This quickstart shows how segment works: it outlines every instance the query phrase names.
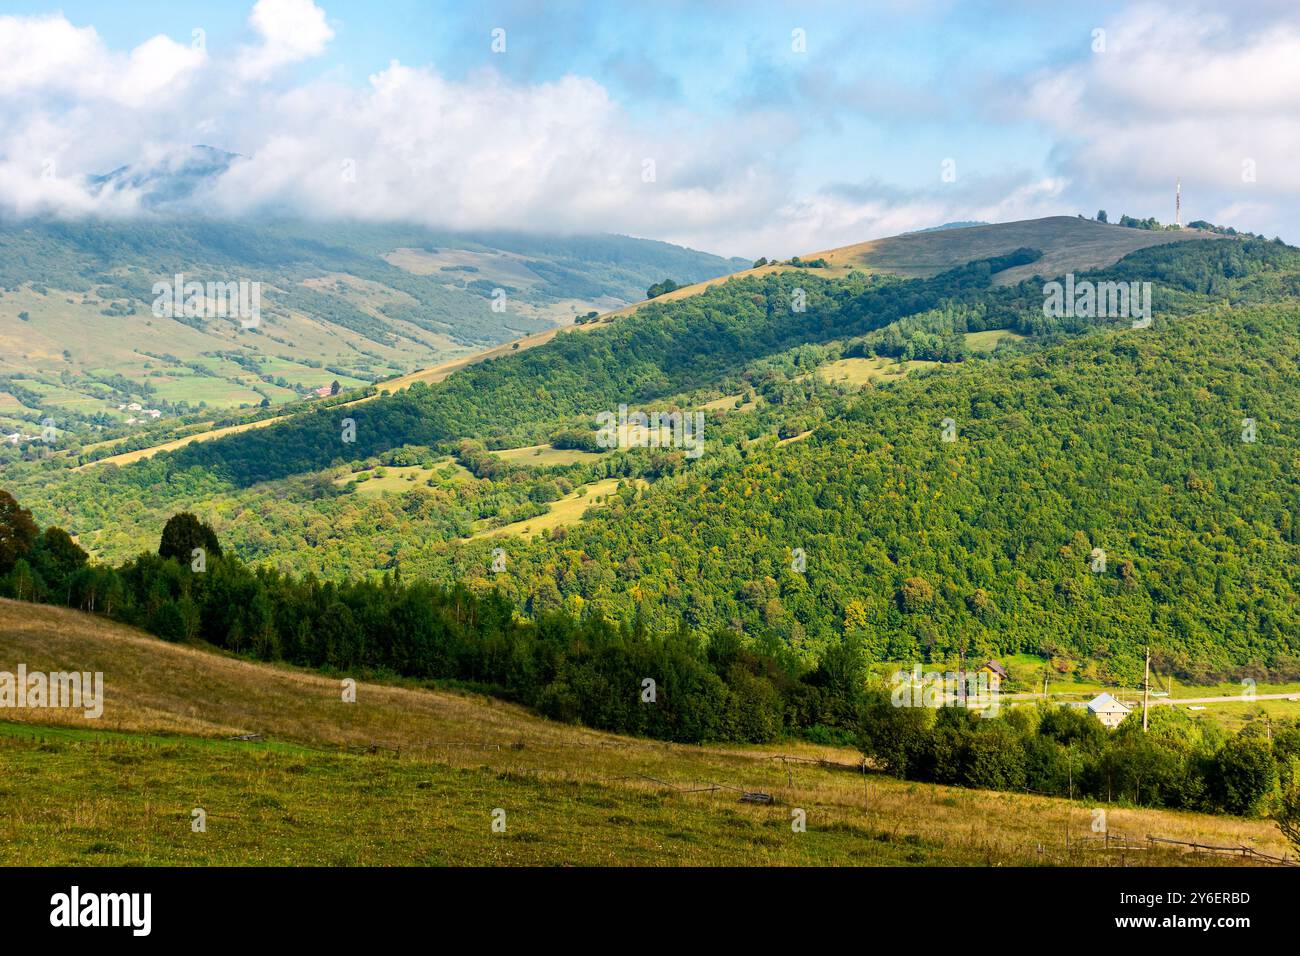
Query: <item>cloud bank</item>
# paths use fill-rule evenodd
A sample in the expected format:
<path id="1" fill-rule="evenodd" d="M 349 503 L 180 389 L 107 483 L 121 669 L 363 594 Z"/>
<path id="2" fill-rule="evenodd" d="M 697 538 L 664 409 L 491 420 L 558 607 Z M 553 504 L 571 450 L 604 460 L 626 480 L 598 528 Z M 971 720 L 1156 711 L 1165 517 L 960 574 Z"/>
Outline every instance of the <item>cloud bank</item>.
<path id="1" fill-rule="evenodd" d="M 327 55 L 338 31 L 313 0 L 258 0 L 248 16 L 243 41 L 214 55 L 200 30 L 185 44 L 159 34 L 126 51 L 110 49 L 92 26 L 75 25 L 61 15 L 0 18 L 0 215 L 142 215 L 148 188 L 129 176 L 97 188 L 91 177 L 128 163 L 140 170 L 174 164 L 199 142 L 241 154 L 189 200 L 196 211 L 215 216 L 290 215 L 412 221 L 440 228 L 622 232 L 740 255 L 785 255 L 830 247 L 957 219 L 1003 220 L 1088 210 L 1099 195 L 1117 213 L 1152 214 L 1148 199 L 1181 175 L 1187 195 L 1200 195 L 1197 217 L 1273 224 L 1300 189 L 1300 175 L 1286 160 L 1300 147 L 1300 30 L 1264 18 L 1241 27 L 1215 16 L 1174 17 L 1161 7 L 1131 7 L 1108 22 L 1103 52 L 1093 52 L 1085 35 L 1054 66 L 992 80 L 1004 93 L 990 101 L 978 85 L 941 103 L 924 89 L 822 63 L 791 81 L 787 90 L 726 114 L 703 116 L 668 96 L 650 121 L 632 111 L 595 78 L 574 73 L 541 81 L 521 81 L 496 67 L 485 36 L 483 67 L 456 79 L 432 66 L 390 62 L 360 86 L 309 65 Z M 1007 156 L 999 169 L 945 183 L 935 155 L 933 184 L 903 188 L 880 178 L 798 186 L 800 155 L 814 125 L 836 124 L 835 102 L 812 103 L 821 92 L 884 124 L 951 121 L 954 105 L 995 131 L 999 123 L 1030 123 L 1051 137 L 1048 157 Z M 622 68 L 675 93 L 677 81 L 643 58 Z"/>

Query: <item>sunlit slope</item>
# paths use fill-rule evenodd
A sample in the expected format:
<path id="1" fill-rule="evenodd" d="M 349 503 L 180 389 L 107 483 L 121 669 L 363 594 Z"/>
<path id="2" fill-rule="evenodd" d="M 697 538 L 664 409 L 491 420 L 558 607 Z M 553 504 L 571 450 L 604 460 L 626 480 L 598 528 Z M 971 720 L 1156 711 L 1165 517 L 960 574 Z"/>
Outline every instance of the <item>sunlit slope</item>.
<path id="1" fill-rule="evenodd" d="M 801 261 L 826 260 L 827 268 L 807 269 L 812 275 L 839 276 L 855 269 L 870 273 L 893 274 L 908 278 L 927 277 L 976 260 L 1007 254 L 1021 248 L 1032 248 L 1044 253 L 1040 261 L 1006 270 L 994 278 L 995 284 L 1012 284 L 1038 275 L 1050 277 L 1109 266 L 1136 250 L 1159 244 L 1197 239 L 1223 239 L 1217 234 L 1190 229 L 1159 231 L 1121 227 L 1068 216 L 1054 217 L 899 235 L 802 255 Z M 729 278 L 798 270 L 787 263 L 777 263 L 689 285 L 652 300 L 671 301 L 690 297 Z M 612 312 L 611 316 L 627 314 L 644 305 L 643 301 Z"/>
<path id="2" fill-rule="evenodd" d="M 1119 855 L 1088 839 L 1090 807 L 1058 799 L 910 784 L 867 773 L 854 751 L 792 743 L 761 747 L 693 747 L 622 737 L 545 721 L 513 705 L 474 695 L 358 683 L 355 703 L 343 702 L 338 679 L 227 658 L 201 649 L 170 644 L 78 612 L 4 601 L 0 603 L 0 669 L 103 671 L 106 707 L 99 721 L 71 711 L 6 709 L 0 724 L 0 864 L 653 865 L 1116 865 Z M 1272 824 L 1184 813 L 1110 808 L 1110 833 L 1252 846 L 1271 854 L 1285 851 Z M 1128 857 L 1155 865 L 1237 861 L 1145 849 Z M 761 791 L 775 798 L 771 805 L 741 802 L 741 791 Z M 190 829 L 195 807 L 207 813 L 207 833 Z M 794 809 L 806 812 L 806 833 L 790 828 Z M 506 813 L 504 833 L 490 829 L 494 810 Z M 258 740 L 225 740 L 243 734 L 261 734 Z"/>
<path id="3" fill-rule="evenodd" d="M 908 277 L 926 277 L 978 259 L 1007 254 L 1023 246 L 1041 251 L 1044 257 L 1033 263 L 1005 270 L 994 279 L 995 283 L 1010 284 L 1037 276 L 1050 277 L 1109 266 L 1134 251 L 1154 245 L 1196 239 L 1223 238 L 1214 234 L 1191 229 L 1159 231 L 1122 227 L 1074 217 L 1060 216 L 895 236 L 813 254 L 805 259 L 825 258 L 834 272 L 859 268 L 869 272 L 890 273 Z"/>

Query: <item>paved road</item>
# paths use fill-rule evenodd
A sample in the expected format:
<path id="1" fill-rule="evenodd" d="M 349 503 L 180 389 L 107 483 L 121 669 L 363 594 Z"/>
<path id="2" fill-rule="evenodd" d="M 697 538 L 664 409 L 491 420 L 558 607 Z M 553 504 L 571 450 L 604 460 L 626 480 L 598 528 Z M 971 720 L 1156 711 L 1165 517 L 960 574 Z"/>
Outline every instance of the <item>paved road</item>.
<path id="1" fill-rule="evenodd" d="M 1173 705 L 1189 705 L 1219 703 L 1250 703 L 1268 700 L 1300 700 L 1300 693 L 1257 694 L 1250 696 L 1240 694 L 1221 696 L 1183 698 L 1159 697 L 1151 697 L 1150 706 Z M 1042 694 L 1017 693 L 1000 695 L 1000 700 L 1017 702 L 1026 701 L 1042 701 Z M 1131 696 L 1126 695 L 1125 702 L 1132 701 L 1138 709 L 1141 705 L 1141 693 Z M 1054 696 L 1050 698 L 1053 702 L 1063 704 L 1074 703 L 1082 705 L 1087 702 L 1082 700 L 1072 701 L 1056 699 Z"/>
<path id="2" fill-rule="evenodd" d="M 1150 702 L 1152 706 L 1157 705 L 1197 704 L 1243 702 L 1248 703 L 1266 700 L 1300 700 L 1300 694 L 1294 693 L 1264 694 L 1247 695 L 1241 694 L 1226 696 L 1186 698 L 1153 698 Z"/>

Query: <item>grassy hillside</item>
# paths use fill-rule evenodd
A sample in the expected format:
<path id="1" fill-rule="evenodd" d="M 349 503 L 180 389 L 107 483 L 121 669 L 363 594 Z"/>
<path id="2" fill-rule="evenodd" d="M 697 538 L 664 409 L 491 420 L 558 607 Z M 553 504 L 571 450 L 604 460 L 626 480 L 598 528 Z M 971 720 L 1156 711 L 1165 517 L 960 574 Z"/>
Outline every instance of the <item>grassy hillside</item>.
<path id="1" fill-rule="evenodd" d="M 1221 238 L 1215 234 L 1192 229 L 1156 231 L 1122 227 L 1074 217 L 1060 216 L 902 235 L 816 253 L 803 258 L 810 259 L 825 258 L 831 272 L 845 272 L 854 268 L 912 277 L 931 276 L 965 262 L 1007 253 L 1025 246 L 1040 250 L 1044 255 L 1038 262 L 1002 271 L 994 281 L 1000 284 L 1011 284 L 1036 276 L 1049 277 L 1101 269 L 1140 249 L 1173 242 Z"/>
<path id="2" fill-rule="evenodd" d="M 1049 277 L 1104 268 L 1135 251 L 1156 245 L 1199 239 L 1220 239 L 1221 235 L 1194 229 L 1155 231 L 1122 227 L 1066 215 L 1038 219 L 917 232 L 865 242 L 799 256 L 804 262 L 825 261 L 824 268 L 798 268 L 783 260 L 734 273 L 735 278 L 785 273 L 842 276 L 854 270 L 912 278 L 932 276 L 969 262 L 1008 254 L 1019 248 L 1035 248 L 1044 254 L 1040 261 L 1005 270 L 994 281 L 999 284 L 1012 284 L 1037 276 Z M 690 298 L 733 277 L 727 276 L 685 285 L 652 301 L 677 301 Z M 628 314 L 648 304 L 645 300 L 612 312 L 612 316 Z"/>
<path id="3" fill-rule="evenodd" d="M 0 605 L 0 670 L 25 662 L 31 671 L 74 668 L 104 672 L 106 704 L 101 721 L 55 711 L 6 711 L 0 727 L 0 864 L 300 864 L 985 865 L 1042 864 L 1113 865 L 1119 858 L 1091 834 L 1092 806 L 1079 802 L 905 783 L 863 771 L 856 752 L 798 743 L 767 747 L 688 747 L 620 737 L 547 722 L 514 706 L 469 694 L 360 681 L 354 704 L 342 703 L 337 679 L 241 661 L 196 648 L 174 645 L 73 612 L 2 601 Z M 1111 834 L 1250 846 L 1275 855 L 1285 848 L 1269 822 L 1114 807 L 1107 812 Z M 1212 861 L 1169 850 L 1143 850 L 1126 852 L 1128 863 L 1195 865 Z M 740 790 L 762 790 L 776 798 L 772 806 L 740 803 Z M 790 823 L 793 808 L 807 812 L 807 833 L 793 833 Z M 207 812 L 207 833 L 191 832 L 191 810 Z M 492 810 L 506 811 L 506 832 L 492 833 Z M 263 735 L 257 742 L 226 739 L 248 732 Z"/>

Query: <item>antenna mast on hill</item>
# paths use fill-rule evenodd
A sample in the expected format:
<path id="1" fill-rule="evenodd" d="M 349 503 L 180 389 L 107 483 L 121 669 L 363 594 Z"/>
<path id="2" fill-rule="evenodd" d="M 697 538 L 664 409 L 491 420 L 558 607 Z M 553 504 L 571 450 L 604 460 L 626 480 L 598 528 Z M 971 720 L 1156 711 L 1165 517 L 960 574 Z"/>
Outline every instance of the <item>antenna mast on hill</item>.
<path id="1" fill-rule="evenodd" d="M 1179 177 L 1176 187 L 1176 210 L 1175 225 L 1177 228 L 1181 228 L 1181 181 Z"/>

